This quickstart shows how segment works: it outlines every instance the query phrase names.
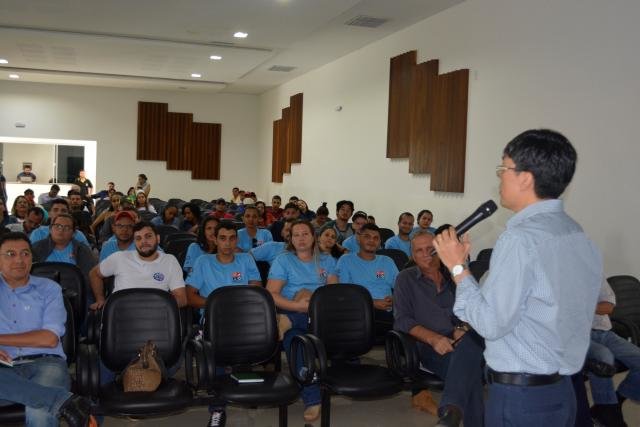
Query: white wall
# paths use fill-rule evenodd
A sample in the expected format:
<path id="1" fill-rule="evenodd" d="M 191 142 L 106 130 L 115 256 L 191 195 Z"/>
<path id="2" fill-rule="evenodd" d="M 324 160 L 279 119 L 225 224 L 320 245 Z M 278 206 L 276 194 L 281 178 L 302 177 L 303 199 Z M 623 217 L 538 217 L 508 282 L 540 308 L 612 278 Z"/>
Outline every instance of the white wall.
<path id="1" fill-rule="evenodd" d="M 260 99 L 261 176 L 270 176 L 272 121 L 280 117 L 280 109 L 288 104 L 289 95 L 304 92 L 302 165 L 294 165 L 282 184 L 269 184 L 264 193 L 304 196 L 314 209 L 323 199 L 333 206 L 338 199 L 351 198 L 359 208 L 377 216 L 379 225 L 394 225 L 400 211 L 428 208 L 435 212 L 435 223 L 457 223 L 484 201 L 497 196 L 497 181 L 494 171 L 506 142 L 527 128 L 550 127 L 561 131 L 573 141 L 580 157 L 575 178 L 565 196 L 567 211 L 576 218 L 604 252 L 606 274 L 632 274 L 640 277 L 640 238 L 633 225 L 640 216 L 640 203 L 638 195 L 640 147 L 637 141 L 637 126 L 640 103 L 638 51 L 640 2 L 617 0 L 605 2 L 597 0 L 470 0 L 263 94 Z M 417 48 L 419 61 L 439 58 L 441 73 L 460 68 L 471 69 L 467 146 L 465 195 L 429 192 L 429 177 L 409 175 L 407 161 L 386 159 L 389 57 Z M 511 213 L 503 209 L 472 232 L 474 251 L 492 245 Z M 344 106 L 341 112 L 334 111 L 337 105 Z"/>
<path id="2" fill-rule="evenodd" d="M 216 94 L 193 94 L 186 92 L 168 92 L 28 83 L 9 81 L 0 81 L 0 136 L 97 140 L 97 176 L 89 176 L 98 189 L 103 189 L 107 181 L 115 181 L 117 188 L 125 191 L 135 183 L 138 173 L 146 173 L 152 186 L 152 196 L 164 198 L 178 195 L 186 199 L 195 198 L 212 199 L 220 196 L 229 197 L 233 186 L 252 188 L 259 179 L 256 153 L 258 105 L 256 95 Z M 222 123 L 221 180 L 190 180 L 191 173 L 186 171 L 167 171 L 165 162 L 136 161 L 137 121 L 137 101 L 169 102 L 169 111 L 194 113 L 194 121 Z M 26 123 L 26 128 L 15 128 L 15 122 Z"/>

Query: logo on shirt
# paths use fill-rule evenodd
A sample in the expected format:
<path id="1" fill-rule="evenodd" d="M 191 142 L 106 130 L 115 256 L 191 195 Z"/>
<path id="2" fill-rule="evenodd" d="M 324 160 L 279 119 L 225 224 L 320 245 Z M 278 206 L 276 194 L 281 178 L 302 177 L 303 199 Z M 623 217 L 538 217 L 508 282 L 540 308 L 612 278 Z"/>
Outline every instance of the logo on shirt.
<path id="1" fill-rule="evenodd" d="M 231 276 L 232 276 L 232 281 L 234 282 L 238 282 L 242 281 L 242 272 L 238 272 L 233 272 Z"/>
<path id="2" fill-rule="evenodd" d="M 322 268 L 319 268 L 318 272 L 319 276 L 323 278 L 327 278 L 328 277 L 328 273 L 327 273 L 326 269 Z"/>
<path id="3" fill-rule="evenodd" d="M 157 272 L 153 274 L 153 279 L 159 282 L 160 282 L 164 281 L 165 277 L 164 274 L 160 273 L 161 272 Z"/>
<path id="4" fill-rule="evenodd" d="M 376 271 L 376 278 L 380 279 L 384 279 L 385 277 L 385 272 L 382 270 L 378 270 L 380 271 Z"/>

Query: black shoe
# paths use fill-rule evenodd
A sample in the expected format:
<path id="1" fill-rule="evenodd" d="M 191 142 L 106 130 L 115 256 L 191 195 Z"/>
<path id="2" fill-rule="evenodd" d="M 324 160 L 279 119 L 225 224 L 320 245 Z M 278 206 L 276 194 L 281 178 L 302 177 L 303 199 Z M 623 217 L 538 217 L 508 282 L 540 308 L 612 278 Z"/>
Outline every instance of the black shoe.
<path id="1" fill-rule="evenodd" d="M 611 377 L 615 375 L 617 371 L 615 365 L 610 365 L 606 363 L 599 360 L 595 359 L 588 358 L 585 363 L 585 369 L 590 372 L 597 376 L 604 377 Z"/>
<path id="2" fill-rule="evenodd" d="M 621 409 L 619 404 L 595 404 L 590 409 L 590 415 L 596 426 L 615 427 L 627 427 L 627 425 L 624 421 Z"/>
<path id="3" fill-rule="evenodd" d="M 59 415 L 67 422 L 70 427 L 86 427 L 89 421 L 90 417 L 91 404 L 90 401 L 83 397 L 78 395 L 73 395 L 64 402 L 59 411 Z"/>
<path id="4" fill-rule="evenodd" d="M 217 410 L 214 410 L 211 414 L 210 418 L 208 422 L 207 427 L 224 427 L 226 424 L 226 414 L 225 410 L 219 410 L 221 409 Z"/>
<path id="5" fill-rule="evenodd" d="M 451 405 L 446 405 L 441 411 L 442 414 L 439 419 L 435 427 L 458 427 L 462 420 L 462 411 L 455 406 Z"/>

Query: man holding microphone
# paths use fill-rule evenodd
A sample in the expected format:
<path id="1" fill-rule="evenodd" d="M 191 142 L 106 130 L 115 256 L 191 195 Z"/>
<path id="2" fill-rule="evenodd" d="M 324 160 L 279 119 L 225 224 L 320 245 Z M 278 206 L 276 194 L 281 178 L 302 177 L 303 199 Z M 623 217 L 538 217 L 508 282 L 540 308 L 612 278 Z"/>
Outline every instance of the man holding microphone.
<path id="1" fill-rule="evenodd" d="M 562 201 L 558 199 L 572 179 L 577 158 L 576 150 L 563 135 L 551 130 L 528 130 L 516 137 L 503 149 L 502 164 L 495 169 L 500 181 L 501 205 L 515 213 L 496 243 L 491 258 L 489 275 L 481 288 L 465 265 L 470 248 L 468 235 L 460 242 L 453 227 L 435 238 L 434 245 L 442 262 L 449 268 L 457 286 L 454 314 L 461 320 L 468 322 L 485 340 L 489 398 L 486 404 L 485 425 L 493 427 L 508 426 L 574 426 L 576 402 L 570 376 L 582 368 L 589 343 L 589 335 L 597 298 L 603 278 L 602 256 L 577 223 L 564 212 Z"/>

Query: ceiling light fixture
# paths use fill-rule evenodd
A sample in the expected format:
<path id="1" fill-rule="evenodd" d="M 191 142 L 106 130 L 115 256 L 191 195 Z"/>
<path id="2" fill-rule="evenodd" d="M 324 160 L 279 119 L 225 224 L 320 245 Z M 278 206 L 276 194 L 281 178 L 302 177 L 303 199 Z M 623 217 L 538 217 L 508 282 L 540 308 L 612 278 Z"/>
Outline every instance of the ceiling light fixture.
<path id="1" fill-rule="evenodd" d="M 221 60 L 222 58 L 221 56 L 217 55 L 211 55 L 210 58 L 212 60 Z"/>
<path id="2" fill-rule="evenodd" d="M 8 60 L 4 59 L 5 58 L 0 58 L 0 64 L 8 64 Z"/>
<path id="3" fill-rule="evenodd" d="M 191 76 L 193 78 L 201 78 L 202 76 L 201 74 L 197 73 L 192 73 Z"/>
<path id="4" fill-rule="evenodd" d="M 19 75 L 15 74 L 9 74 L 9 78 L 12 79 L 19 79 L 20 77 Z"/>
<path id="5" fill-rule="evenodd" d="M 235 35 L 232 35 L 236 38 L 246 38 L 248 35 L 248 33 L 243 32 L 239 31 L 233 34 Z"/>

